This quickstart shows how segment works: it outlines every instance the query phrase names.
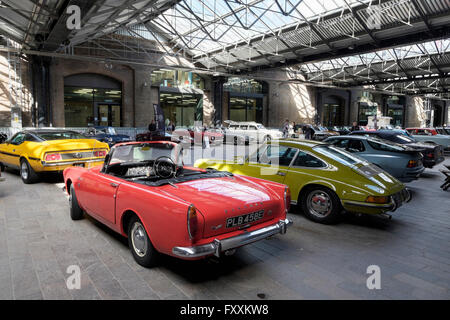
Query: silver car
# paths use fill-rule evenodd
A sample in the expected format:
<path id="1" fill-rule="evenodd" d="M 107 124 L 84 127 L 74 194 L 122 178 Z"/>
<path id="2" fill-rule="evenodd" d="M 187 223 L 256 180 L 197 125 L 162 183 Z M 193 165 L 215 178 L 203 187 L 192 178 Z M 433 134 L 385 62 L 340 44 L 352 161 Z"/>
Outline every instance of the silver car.
<path id="1" fill-rule="evenodd" d="M 407 128 L 406 131 L 417 141 L 437 144 L 443 147 L 445 153 L 450 153 L 450 135 L 446 135 L 438 133 L 438 131 L 434 129 L 428 128 Z"/>
<path id="2" fill-rule="evenodd" d="M 324 141 L 356 154 L 381 168 L 402 182 L 409 182 L 418 178 L 425 169 L 423 165 L 423 155 L 416 150 L 407 146 L 394 143 L 386 140 L 364 136 L 355 136 L 338 136 L 328 138 Z"/>

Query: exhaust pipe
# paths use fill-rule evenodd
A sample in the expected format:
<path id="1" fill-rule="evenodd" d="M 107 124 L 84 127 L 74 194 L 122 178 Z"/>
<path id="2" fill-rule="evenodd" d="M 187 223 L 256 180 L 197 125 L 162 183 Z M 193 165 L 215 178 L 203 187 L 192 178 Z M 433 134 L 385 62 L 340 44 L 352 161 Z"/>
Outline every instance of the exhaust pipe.
<path id="1" fill-rule="evenodd" d="M 389 214 L 385 213 L 381 213 L 380 216 L 381 217 L 385 219 L 390 220 L 392 219 L 392 216 Z"/>

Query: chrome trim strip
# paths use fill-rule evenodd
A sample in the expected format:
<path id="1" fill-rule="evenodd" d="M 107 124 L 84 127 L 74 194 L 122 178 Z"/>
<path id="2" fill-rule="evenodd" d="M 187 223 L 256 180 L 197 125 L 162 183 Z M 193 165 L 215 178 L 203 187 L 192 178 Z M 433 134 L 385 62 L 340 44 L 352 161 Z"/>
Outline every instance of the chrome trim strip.
<path id="1" fill-rule="evenodd" d="M 61 166 L 77 164 L 85 163 L 100 162 L 105 159 L 101 158 L 97 158 L 99 159 L 82 160 L 76 161 L 70 161 L 51 163 L 45 163 L 43 160 L 42 165 L 45 167 Z"/>
<path id="2" fill-rule="evenodd" d="M 178 257 L 187 258 L 194 258 L 203 257 L 214 254 L 215 256 L 219 257 L 222 251 L 226 251 L 232 249 L 267 238 L 278 233 L 285 234 L 288 226 L 293 223 L 291 220 L 286 218 L 273 225 L 268 226 L 261 229 L 243 233 L 237 236 L 221 240 L 215 239 L 213 242 L 203 245 L 191 247 L 174 247 L 171 252 Z"/>
<path id="3" fill-rule="evenodd" d="M 394 206 L 394 204 L 392 202 L 388 204 L 378 204 L 362 202 L 352 201 L 346 201 L 344 200 L 342 201 L 344 205 L 348 205 L 364 207 L 377 208 L 393 208 Z"/>

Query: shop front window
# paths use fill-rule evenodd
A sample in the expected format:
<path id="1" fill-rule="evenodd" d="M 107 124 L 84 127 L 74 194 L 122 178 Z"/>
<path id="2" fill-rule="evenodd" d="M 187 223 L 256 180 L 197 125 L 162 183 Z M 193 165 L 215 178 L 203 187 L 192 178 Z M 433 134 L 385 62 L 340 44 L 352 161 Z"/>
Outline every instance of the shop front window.
<path id="1" fill-rule="evenodd" d="M 204 80 L 198 75 L 194 73 L 190 72 L 175 70 L 164 69 L 160 69 L 152 72 L 151 77 L 152 85 L 155 86 L 166 87 L 185 88 L 204 89 Z"/>
<path id="2" fill-rule="evenodd" d="M 371 105 L 373 106 L 366 104 L 368 103 L 360 103 L 359 106 L 359 118 L 358 116 L 359 121 L 359 125 L 366 126 L 368 123 L 368 117 L 371 116 L 375 116 L 377 113 L 377 106 Z"/>
<path id="3" fill-rule="evenodd" d="M 203 99 L 202 95 L 162 92 L 160 95 L 160 101 L 161 107 L 164 113 L 164 117 L 166 120 L 166 126 L 169 122 L 174 123 L 176 127 L 188 127 L 193 126 L 195 121 L 202 121 L 203 109 Z"/>
<path id="4" fill-rule="evenodd" d="M 121 106 L 122 94 L 121 90 L 114 89 L 73 87 L 74 86 L 64 86 L 64 100 L 65 122 L 65 127 L 82 127 L 98 125 L 112 126 L 121 127 Z"/>
<path id="5" fill-rule="evenodd" d="M 235 121 L 256 121 L 254 122 L 262 123 L 263 118 L 262 117 L 263 109 L 262 98 L 233 97 L 230 97 L 230 108 L 229 119 Z"/>
<path id="6" fill-rule="evenodd" d="M 234 92 L 239 93 L 264 94 L 267 90 L 263 84 L 263 83 L 252 79 L 230 78 L 229 78 L 227 82 L 228 83 L 224 83 L 224 91 Z"/>

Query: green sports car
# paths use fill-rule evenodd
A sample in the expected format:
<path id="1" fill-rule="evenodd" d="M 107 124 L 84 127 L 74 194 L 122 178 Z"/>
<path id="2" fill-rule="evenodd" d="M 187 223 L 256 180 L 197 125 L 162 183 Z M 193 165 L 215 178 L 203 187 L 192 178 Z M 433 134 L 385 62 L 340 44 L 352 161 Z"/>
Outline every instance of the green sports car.
<path id="1" fill-rule="evenodd" d="M 233 161 L 205 159 L 201 159 L 195 162 L 195 166 L 202 168 L 209 168 L 226 171 L 236 174 L 250 176 L 286 184 L 290 188 L 292 204 L 300 204 L 306 216 L 314 221 L 322 223 L 333 223 L 337 221 L 343 209 L 349 212 L 386 215 L 386 211 L 393 211 L 403 204 L 411 199 L 411 194 L 402 183 L 385 171 L 361 158 L 329 144 L 306 140 L 285 139 L 273 141 L 261 146 L 254 154 L 247 158 L 238 158 Z"/>

